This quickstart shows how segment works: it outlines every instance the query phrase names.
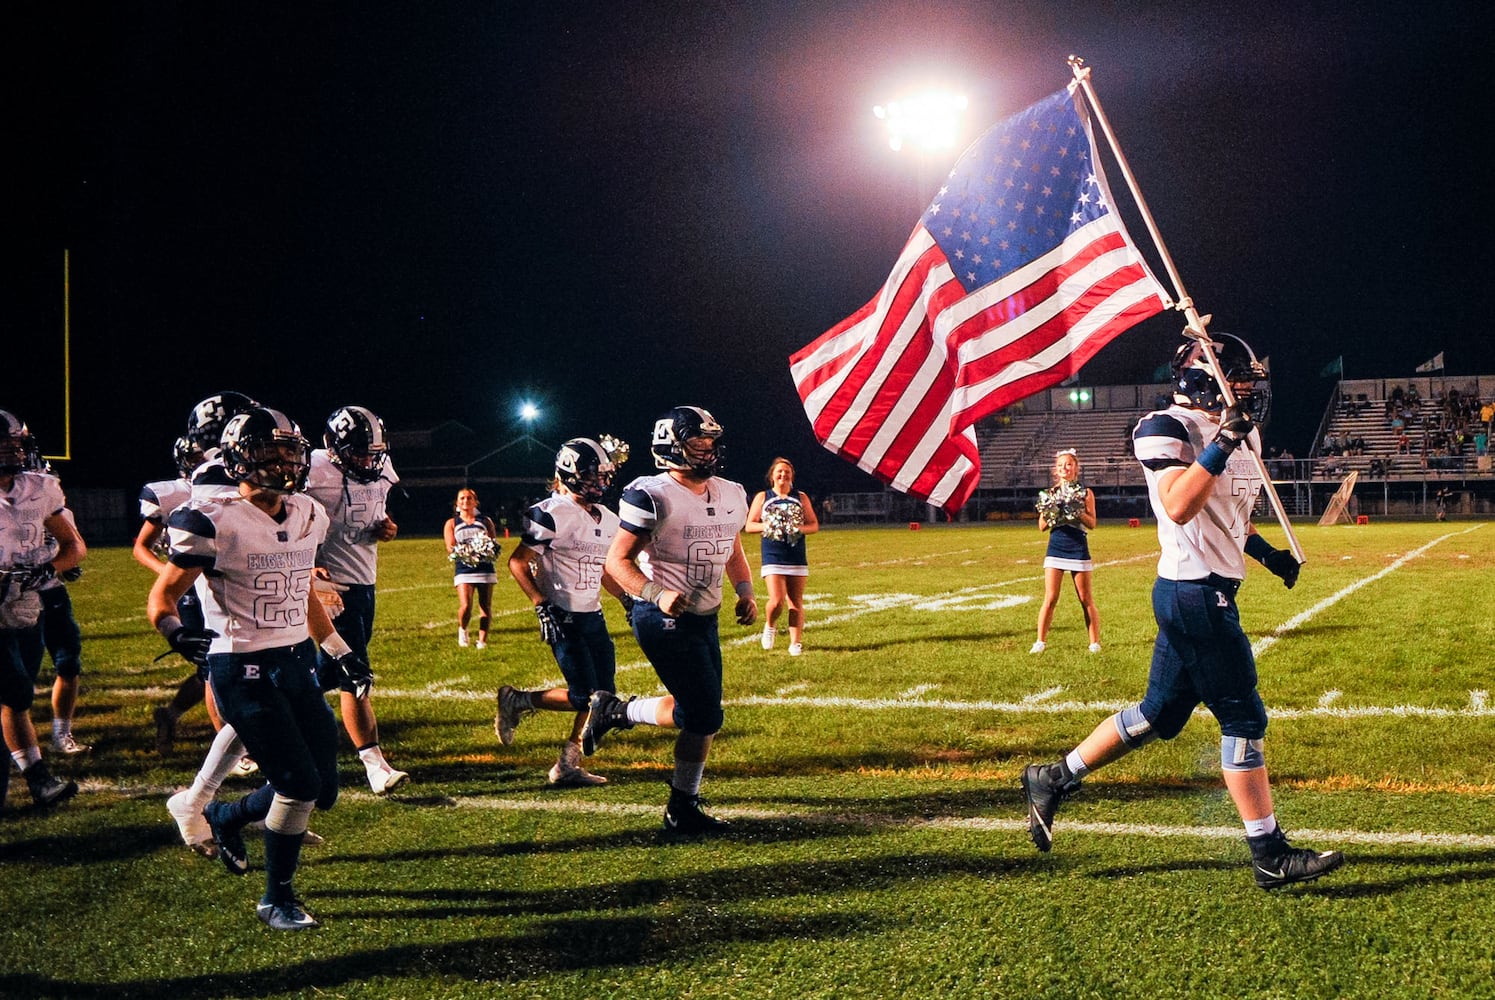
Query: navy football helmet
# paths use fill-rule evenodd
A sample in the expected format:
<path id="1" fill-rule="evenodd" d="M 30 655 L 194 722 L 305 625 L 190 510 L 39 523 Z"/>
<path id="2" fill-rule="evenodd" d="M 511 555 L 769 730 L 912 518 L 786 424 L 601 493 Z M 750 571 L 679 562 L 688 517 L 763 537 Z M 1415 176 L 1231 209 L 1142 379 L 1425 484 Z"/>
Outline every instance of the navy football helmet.
<path id="1" fill-rule="evenodd" d="M 196 404 L 189 415 L 185 436 L 203 453 L 219 446 L 222 434 L 228 422 L 233 416 L 259 406 L 257 402 L 241 393 L 230 390 L 207 397 Z"/>
<path id="2" fill-rule="evenodd" d="M 591 438 L 574 438 L 565 442 L 558 451 L 555 461 L 555 474 L 558 481 L 584 503 L 592 504 L 601 501 L 613 482 L 616 467 L 611 455 L 601 444 Z"/>
<path id="3" fill-rule="evenodd" d="M 256 487 L 279 493 L 292 493 L 304 490 L 310 466 L 310 444 L 296 424 L 280 411 L 265 407 L 256 407 L 230 418 L 221 439 L 222 459 L 229 477 L 237 482 L 247 482 Z"/>
<path id="4" fill-rule="evenodd" d="M 173 444 L 173 460 L 182 478 L 190 479 L 193 472 L 204 460 L 203 451 L 188 437 L 184 435 L 178 437 Z"/>
<path id="5" fill-rule="evenodd" d="M 0 475 L 12 475 L 24 471 L 40 471 L 45 465 L 34 437 L 25 423 L 20 418 L 8 411 L 0 410 Z"/>
<path id="6" fill-rule="evenodd" d="M 1242 339 L 1230 334 L 1211 334 L 1211 344 L 1222 372 L 1229 383 L 1238 404 L 1247 410 L 1256 424 L 1265 425 L 1270 414 L 1271 390 L 1268 371 Z M 1174 402 L 1218 414 L 1225 406 L 1221 388 L 1207 364 L 1198 341 L 1190 339 L 1177 350 L 1172 362 Z"/>
<path id="7" fill-rule="evenodd" d="M 657 468 L 661 469 L 692 472 L 706 477 L 715 474 L 722 465 L 724 451 L 719 439 L 724 429 L 707 410 L 693 406 L 677 406 L 656 421 L 650 448 Z"/>
<path id="8" fill-rule="evenodd" d="M 388 460 L 388 446 L 384 425 L 381 419 L 369 409 L 359 406 L 344 406 L 334 411 L 327 419 L 323 439 L 330 461 L 355 481 L 366 484 L 376 482 L 382 475 Z"/>

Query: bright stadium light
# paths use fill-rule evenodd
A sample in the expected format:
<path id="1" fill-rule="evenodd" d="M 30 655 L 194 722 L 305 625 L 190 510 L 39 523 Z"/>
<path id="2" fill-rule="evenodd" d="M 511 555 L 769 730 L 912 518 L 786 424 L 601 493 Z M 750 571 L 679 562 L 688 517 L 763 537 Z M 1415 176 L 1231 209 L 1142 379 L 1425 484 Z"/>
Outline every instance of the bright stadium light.
<path id="1" fill-rule="evenodd" d="M 527 423 L 531 423 L 540 416 L 540 409 L 532 402 L 526 401 L 521 403 L 518 409 L 518 416 Z"/>
<path id="2" fill-rule="evenodd" d="M 925 152 L 953 148 L 960 139 L 960 116 L 970 103 L 965 96 L 943 91 L 929 91 L 914 96 L 875 106 L 873 110 L 876 117 L 884 122 L 888 130 L 890 148 L 897 152 L 908 145 Z"/>

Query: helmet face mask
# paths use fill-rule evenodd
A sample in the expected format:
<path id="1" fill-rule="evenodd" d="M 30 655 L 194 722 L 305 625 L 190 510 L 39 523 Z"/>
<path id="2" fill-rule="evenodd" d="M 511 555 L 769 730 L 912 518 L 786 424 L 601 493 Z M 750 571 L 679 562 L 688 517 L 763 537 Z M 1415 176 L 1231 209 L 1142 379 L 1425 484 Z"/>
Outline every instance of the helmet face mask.
<path id="1" fill-rule="evenodd" d="M 9 411 L 0 410 L 0 475 L 12 475 L 24 471 L 41 471 L 45 465 L 34 437 L 25 423 Z"/>
<path id="2" fill-rule="evenodd" d="M 694 406 L 678 406 L 656 421 L 650 448 L 657 468 L 688 473 L 703 477 L 714 475 L 722 465 L 724 453 L 720 440 L 723 428 L 708 411 Z"/>
<path id="3" fill-rule="evenodd" d="M 1270 415 L 1271 393 L 1269 374 L 1250 347 L 1240 338 L 1224 333 L 1212 334 L 1211 345 L 1237 404 L 1245 408 L 1258 426 L 1264 426 Z M 1225 408 L 1224 393 L 1208 366 L 1198 342 L 1191 339 L 1179 347 L 1172 361 L 1174 402 L 1218 415 Z"/>
<path id="4" fill-rule="evenodd" d="M 575 438 L 565 442 L 558 451 L 555 462 L 556 480 L 583 503 L 590 504 L 600 502 L 613 483 L 616 467 L 609 453 L 595 440 L 587 438 Z"/>
<path id="5" fill-rule="evenodd" d="M 257 407 L 230 419 L 221 440 L 223 462 L 230 477 L 238 482 L 275 493 L 291 493 L 304 491 L 310 466 L 310 444 L 295 423 L 280 412 L 269 408 Z"/>
<path id="6" fill-rule="evenodd" d="M 388 448 L 383 421 L 371 411 L 361 406 L 344 406 L 335 411 L 328 417 L 323 440 L 331 462 L 338 467 L 349 477 L 360 483 L 367 484 L 377 481 L 382 475 L 388 460 Z"/>
<path id="7" fill-rule="evenodd" d="M 229 420 L 236 415 L 260 406 L 257 402 L 242 393 L 227 391 L 207 397 L 195 405 L 189 415 L 185 437 L 201 452 L 206 452 L 219 446 L 220 439 Z"/>

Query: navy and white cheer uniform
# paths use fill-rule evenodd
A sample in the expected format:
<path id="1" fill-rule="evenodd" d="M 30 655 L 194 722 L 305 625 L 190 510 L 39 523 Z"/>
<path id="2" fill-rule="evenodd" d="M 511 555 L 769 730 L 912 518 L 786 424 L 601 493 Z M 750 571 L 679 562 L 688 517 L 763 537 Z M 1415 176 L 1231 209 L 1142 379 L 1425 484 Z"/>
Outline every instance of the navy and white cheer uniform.
<path id="1" fill-rule="evenodd" d="M 1050 526 L 1048 543 L 1043 566 L 1073 572 L 1092 572 L 1093 562 L 1088 546 L 1088 532 L 1081 523 Z"/>
<path id="2" fill-rule="evenodd" d="M 494 561 L 488 560 L 475 564 L 469 564 L 459 561 L 454 562 L 454 584 L 471 584 L 494 583 L 498 580 Z M 472 522 L 466 522 L 459 516 L 454 519 L 454 543 L 459 546 L 465 541 L 480 536 L 488 536 L 487 519 L 480 515 Z"/>
<path id="3" fill-rule="evenodd" d="M 760 539 L 760 576 L 765 577 L 772 575 L 808 577 L 808 568 L 806 537 L 801 533 L 797 534 L 795 541 L 791 543 L 772 538 L 765 532 Z M 774 493 L 768 493 L 759 518 L 766 523 L 771 519 L 771 511 L 798 509 L 802 520 L 803 504 L 797 491 L 788 496 L 779 496 Z"/>

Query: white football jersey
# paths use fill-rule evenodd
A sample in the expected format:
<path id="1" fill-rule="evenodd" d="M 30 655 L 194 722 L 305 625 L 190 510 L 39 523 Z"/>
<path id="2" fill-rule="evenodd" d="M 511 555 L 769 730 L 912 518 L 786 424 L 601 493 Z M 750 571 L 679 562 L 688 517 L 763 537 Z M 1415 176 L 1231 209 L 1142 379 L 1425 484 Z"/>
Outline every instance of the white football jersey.
<path id="1" fill-rule="evenodd" d="M 285 496 L 285 516 L 278 521 L 240 496 L 199 501 L 176 509 L 168 519 L 172 563 L 185 568 L 202 568 L 198 589 L 207 628 L 219 633 L 209 650 L 214 653 L 241 653 L 293 645 L 308 638 L 306 610 L 317 549 L 324 542 L 329 522 L 321 504 L 302 493 Z"/>
<path id="2" fill-rule="evenodd" d="M 59 479 L 42 473 L 17 472 L 10 490 L 0 494 L 0 570 L 40 565 L 48 561 L 55 552 L 43 525 L 47 519 L 65 509 L 65 498 Z"/>
<path id="3" fill-rule="evenodd" d="M 140 512 L 142 519 L 151 523 L 164 526 L 167 517 L 179 506 L 187 501 L 192 495 L 192 483 L 183 476 L 173 480 L 149 482 L 143 487 L 139 499 Z"/>
<path id="4" fill-rule="evenodd" d="M 537 554 L 536 584 L 544 595 L 562 609 L 575 612 L 595 612 L 601 609 L 600 591 L 606 553 L 619 527 L 619 517 L 600 503 L 592 506 L 597 518 L 570 497 L 557 493 L 527 509 L 523 524 L 523 544 Z"/>
<path id="5" fill-rule="evenodd" d="M 620 502 L 619 514 L 622 526 L 637 535 L 649 538 L 638 563 L 650 579 L 667 589 L 687 594 L 692 601 L 691 614 L 714 615 L 721 604 L 723 574 L 738 535 L 746 523 L 748 503 L 744 488 L 738 483 L 715 477 L 708 479 L 705 493 L 699 495 L 667 474 L 637 478 L 625 489 Z"/>
<path id="6" fill-rule="evenodd" d="M 1183 469 L 1193 463 L 1218 431 L 1218 421 L 1209 413 L 1177 405 L 1144 416 L 1133 433 L 1135 454 L 1144 467 L 1152 508 L 1157 521 L 1161 554 L 1158 565 L 1158 576 L 1175 580 L 1203 579 L 1212 573 L 1237 581 L 1245 579 L 1244 547 L 1250 515 L 1263 482 L 1245 445 L 1235 449 L 1201 512 L 1182 526 L 1169 519 L 1160 501 L 1158 482 L 1169 469 Z M 1258 428 L 1252 431 L 1252 447 L 1261 446 Z"/>
<path id="7" fill-rule="evenodd" d="M 312 452 L 306 492 L 320 502 L 328 514 L 330 525 L 317 565 L 325 567 L 336 582 L 371 585 L 376 583 L 378 544 L 372 533 L 373 527 L 385 517 L 387 496 L 393 484 L 399 481 L 392 465 L 387 462 L 380 479 L 367 485 L 347 476 L 339 466 L 332 462 L 327 449 L 317 449 Z"/>
<path id="8" fill-rule="evenodd" d="M 223 462 L 220 448 L 211 448 L 205 454 L 205 461 L 194 470 L 191 479 L 191 491 L 190 498 L 194 501 L 217 498 L 235 497 L 239 495 L 237 482 L 231 479 Z"/>

